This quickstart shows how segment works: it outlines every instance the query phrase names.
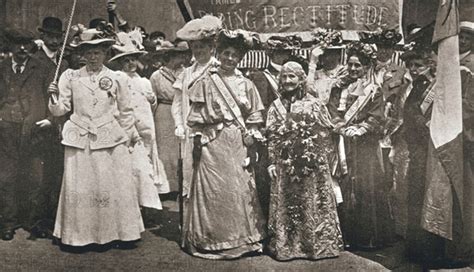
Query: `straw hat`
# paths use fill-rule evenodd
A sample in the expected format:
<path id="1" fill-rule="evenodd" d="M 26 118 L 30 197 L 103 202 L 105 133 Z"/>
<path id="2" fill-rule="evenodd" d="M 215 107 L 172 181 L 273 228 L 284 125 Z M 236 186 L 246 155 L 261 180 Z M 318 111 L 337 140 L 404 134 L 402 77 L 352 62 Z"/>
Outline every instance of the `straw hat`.
<path id="1" fill-rule="evenodd" d="M 116 43 L 111 47 L 118 52 L 115 56 L 110 59 L 109 62 L 115 61 L 126 56 L 139 56 L 143 55 L 147 53 L 144 49 L 142 42 L 142 36 L 139 30 L 136 29 L 128 33 L 123 32 L 117 33 L 117 39 Z"/>
<path id="2" fill-rule="evenodd" d="M 460 23 L 460 30 L 463 31 L 468 32 L 472 35 L 474 35 L 474 22 L 467 21 L 463 21 L 461 22 Z"/>
<path id="3" fill-rule="evenodd" d="M 85 28 L 81 23 L 72 27 L 72 30 L 76 33 L 73 35 L 73 39 L 69 45 L 74 48 L 78 48 L 79 49 L 85 45 L 98 45 L 111 46 L 115 43 L 115 39 L 112 38 L 109 34 L 104 31 L 99 30 L 94 28 L 95 29 L 89 29 Z"/>

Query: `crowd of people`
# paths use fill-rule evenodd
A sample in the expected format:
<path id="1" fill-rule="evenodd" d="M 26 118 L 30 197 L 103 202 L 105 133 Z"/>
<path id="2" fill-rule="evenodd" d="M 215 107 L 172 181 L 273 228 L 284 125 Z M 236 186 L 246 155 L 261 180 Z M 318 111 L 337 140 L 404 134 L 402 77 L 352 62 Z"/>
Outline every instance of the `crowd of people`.
<path id="1" fill-rule="evenodd" d="M 453 226 L 463 226 L 451 242 L 423 229 L 429 138 L 429 126 L 436 73 L 436 50 L 427 29 L 411 25 L 403 45 L 401 34 L 391 29 L 360 33 L 360 41 L 344 41 L 338 31 L 318 29 L 313 32 L 314 40 L 308 42 L 295 35 L 274 36 L 263 42 L 256 33 L 224 29 L 220 18 L 209 15 L 187 22 L 176 34 L 177 39 L 171 42 L 159 31 L 147 34 L 143 27 L 131 27 L 112 4 L 108 9 L 116 18 L 118 29 L 102 18 L 91 20 L 88 27 L 75 25 L 62 53 L 65 32 L 62 21 L 54 17 L 45 18 L 36 35 L 24 29 L 8 28 L 3 30 L 4 52 L 0 70 L 0 232 L 2 241 L 12 240 L 18 227 L 31 232 L 30 239 L 55 237 L 61 247 L 68 249 L 94 244 L 133 248 L 145 229 L 144 220 L 154 216 L 148 209 L 161 209 L 163 197 L 181 201 L 181 248 L 191 255 L 209 259 L 233 259 L 243 256 L 266 253 L 278 260 L 335 258 L 344 250 L 374 250 L 392 245 L 400 239 L 405 239 L 407 255 L 415 261 L 469 263 L 473 251 L 472 197 L 452 221 Z M 464 189 L 469 197 L 474 185 L 472 163 L 474 159 L 474 87 L 472 83 L 474 70 L 474 22 L 460 23 L 459 55 L 462 81 L 464 136 Z M 265 50 L 271 62 L 265 69 L 240 68 L 239 63 L 250 50 Z M 405 216 L 396 216 L 393 206 L 395 194 L 408 207 Z M 297 51 L 309 47 L 308 57 L 298 56 Z M 403 186 L 408 193 L 403 195 L 396 189 Z"/>

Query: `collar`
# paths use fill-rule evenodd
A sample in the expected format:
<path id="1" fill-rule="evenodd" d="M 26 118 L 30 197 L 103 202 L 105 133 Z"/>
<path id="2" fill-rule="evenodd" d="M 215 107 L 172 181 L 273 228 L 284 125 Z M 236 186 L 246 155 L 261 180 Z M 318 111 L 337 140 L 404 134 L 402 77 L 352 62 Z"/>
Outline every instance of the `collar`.
<path id="1" fill-rule="evenodd" d="M 14 59 L 13 57 L 11 58 L 12 62 L 12 67 L 15 68 L 16 66 L 21 64 L 23 67 L 26 67 L 26 65 L 29 60 L 29 58 L 28 58 L 22 63 L 17 63 Z"/>
<path id="2" fill-rule="evenodd" d="M 272 66 L 277 72 L 281 72 L 282 66 L 284 65 L 281 65 L 277 64 L 272 61 L 270 61 L 270 66 Z"/>
<path id="3" fill-rule="evenodd" d="M 390 59 L 385 62 L 382 62 L 377 60 L 377 64 L 376 65 L 375 70 L 379 70 L 385 67 L 386 69 L 392 62 L 392 60 Z"/>
<path id="4" fill-rule="evenodd" d="M 141 78 L 138 74 L 137 72 L 132 72 L 134 73 L 125 73 L 131 78 Z"/>
<path id="5" fill-rule="evenodd" d="M 42 48 L 48 58 L 53 59 L 57 58 L 56 57 L 57 51 L 51 51 L 43 42 L 42 47 Z"/>
<path id="6" fill-rule="evenodd" d="M 471 50 L 468 50 L 467 52 L 460 54 L 460 60 L 464 59 L 466 57 L 471 54 Z"/>
<path id="7" fill-rule="evenodd" d="M 411 83 L 412 81 L 413 83 L 413 79 L 410 73 L 409 72 L 408 70 L 404 75 L 404 79 Z"/>

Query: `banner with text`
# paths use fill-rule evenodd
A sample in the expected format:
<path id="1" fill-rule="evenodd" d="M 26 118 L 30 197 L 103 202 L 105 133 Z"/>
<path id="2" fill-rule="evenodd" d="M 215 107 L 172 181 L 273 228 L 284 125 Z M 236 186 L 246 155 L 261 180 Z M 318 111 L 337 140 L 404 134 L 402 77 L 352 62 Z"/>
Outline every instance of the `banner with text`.
<path id="1" fill-rule="evenodd" d="M 384 28 L 398 28 L 400 20 L 400 0 L 321 0 L 315 1 L 299 0 L 187 0 L 195 18 L 200 17 L 206 14 L 211 14 L 222 17 L 227 28 L 234 29 L 238 28 L 261 33 L 302 32 L 310 31 L 317 27 L 328 28 L 342 30 L 373 31 L 379 27 Z"/>

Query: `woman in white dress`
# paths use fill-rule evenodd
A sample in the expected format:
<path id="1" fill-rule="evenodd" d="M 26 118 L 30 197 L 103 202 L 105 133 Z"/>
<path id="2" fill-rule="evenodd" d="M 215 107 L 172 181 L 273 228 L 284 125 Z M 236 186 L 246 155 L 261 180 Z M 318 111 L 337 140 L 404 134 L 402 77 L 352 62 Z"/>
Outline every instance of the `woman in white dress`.
<path id="1" fill-rule="evenodd" d="M 169 193 L 169 185 L 163 164 L 158 155 L 155 133 L 155 127 L 152 108 L 156 106 L 156 97 L 153 92 L 151 84 L 148 79 L 140 77 L 137 72 L 139 62 L 137 58 L 147 52 L 139 50 L 141 46 L 141 41 L 137 40 L 132 40 L 135 42 L 129 42 L 127 47 L 113 47 L 121 52 L 109 60 L 109 62 L 118 62 L 122 70 L 128 77 L 128 84 L 131 95 L 131 105 L 133 109 L 135 120 L 135 125 L 141 140 L 136 144 L 132 153 L 133 161 L 133 176 L 137 184 L 140 206 L 157 209 L 162 209 L 159 193 Z"/>
<path id="2" fill-rule="evenodd" d="M 65 123 L 62 133 L 63 138 L 62 143 L 65 147 L 64 173 L 54 232 L 54 236 L 60 239 L 63 245 L 74 246 L 83 246 L 91 244 L 107 244 L 113 241 L 121 241 L 118 245 L 131 245 L 140 238 L 140 233 L 145 230 L 140 212 L 137 190 L 132 180 L 132 169 L 131 150 L 139 138 L 131 105 L 127 76 L 122 72 L 114 72 L 103 65 L 108 51 L 114 40 L 103 37 L 103 33 L 94 29 L 85 31 L 78 36 L 83 40 L 79 43 L 79 48 L 87 62 L 86 66 L 78 70 L 66 70 L 61 76 L 58 83 L 52 83 L 47 91 L 51 94 L 49 108 L 54 116 L 61 116 L 73 110 L 70 120 Z"/>

